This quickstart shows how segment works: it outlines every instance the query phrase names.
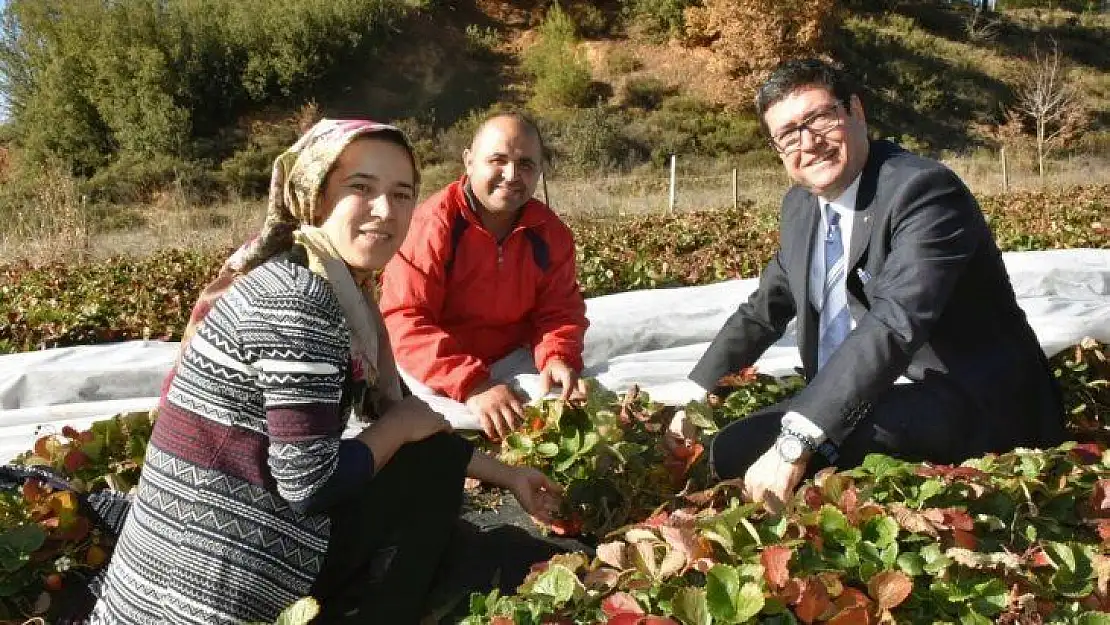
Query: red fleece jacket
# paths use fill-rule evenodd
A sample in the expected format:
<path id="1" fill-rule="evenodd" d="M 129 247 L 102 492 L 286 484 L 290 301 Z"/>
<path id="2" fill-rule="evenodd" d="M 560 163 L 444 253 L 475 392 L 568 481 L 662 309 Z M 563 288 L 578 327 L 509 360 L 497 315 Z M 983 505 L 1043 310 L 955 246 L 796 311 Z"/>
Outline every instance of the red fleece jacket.
<path id="1" fill-rule="evenodd" d="M 513 230 L 499 244 L 466 202 L 463 177 L 429 198 L 417 209 L 404 244 L 384 270 L 380 305 L 399 366 L 434 390 L 463 402 L 473 390 L 489 378 L 489 365 L 523 345 L 532 349 L 537 368 L 542 370 L 551 359 L 559 358 L 580 372 L 586 327 L 585 304 L 576 279 L 575 250 L 572 232 L 545 203 L 532 199 L 525 205 Z M 533 250 L 536 235 L 547 245 L 547 269 L 540 268 Z M 468 222 L 452 251 L 452 231 L 459 215 Z"/>

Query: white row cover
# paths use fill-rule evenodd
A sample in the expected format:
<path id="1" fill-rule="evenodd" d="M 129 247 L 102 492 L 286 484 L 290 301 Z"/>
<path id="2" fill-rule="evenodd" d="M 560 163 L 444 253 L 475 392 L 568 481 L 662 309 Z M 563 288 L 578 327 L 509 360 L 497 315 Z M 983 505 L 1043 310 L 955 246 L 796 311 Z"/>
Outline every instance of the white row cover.
<path id="1" fill-rule="evenodd" d="M 586 375 L 595 376 L 605 386 L 618 392 L 636 384 L 657 400 L 677 404 L 703 397 L 704 391 L 685 378 L 725 320 L 756 287 L 755 278 L 694 287 L 637 291 L 588 299 L 587 312 L 591 325 L 586 336 Z M 161 383 L 177 355 L 177 343 L 137 341 L 104 345 L 72 347 L 0 356 L 0 463 L 31 447 L 39 432 L 55 431 L 68 424 L 81 428 L 95 420 L 124 411 L 143 410 L 155 407 Z M 1110 250 L 1078 250 L 1006 253 L 1004 258 L 1018 297 L 1046 353 L 1050 356 L 1088 336 L 1110 343 Z M 782 375 L 801 365 L 792 329 L 756 363 L 761 371 Z M 514 376 L 519 387 L 534 394 L 539 377 L 533 373 Z M 476 427 L 472 419 L 451 418 L 457 427 Z"/>

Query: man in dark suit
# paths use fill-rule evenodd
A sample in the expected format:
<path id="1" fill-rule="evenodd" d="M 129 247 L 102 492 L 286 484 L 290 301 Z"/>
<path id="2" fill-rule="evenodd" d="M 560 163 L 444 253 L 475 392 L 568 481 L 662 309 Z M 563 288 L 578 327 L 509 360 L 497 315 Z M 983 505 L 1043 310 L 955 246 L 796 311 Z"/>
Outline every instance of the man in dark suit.
<path id="1" fill-rule="evenodd" d="M 709 459 L 720 478 L 743 477 L 750 498 L 773 505 L 789 496 L 803 476 L 825 466 L 852 467 L 873 451 L 913 460 L 954 463 L 976 455 L 1023 446 L 1052 446 L 1065 440 L 1060 395 L 1036 338 L 1018 304 L 996 244 L 974 197 L 955 174 L 939 163 L 910 153 L 887 141 L 870 141 L 859 95 L 845 73 L 819 60 L 784 62 L 758 90 L 755 110 L 794 184 L 786 195 L 781 209 L 780 249 L 763 272 L 758 289 L 727 321 L 689 377 L 712 393 L 723 376 L 753 364 L 797 317 L 797 338 L 808 386 L 793 399 L 725 428 L 714 440 Z"/>

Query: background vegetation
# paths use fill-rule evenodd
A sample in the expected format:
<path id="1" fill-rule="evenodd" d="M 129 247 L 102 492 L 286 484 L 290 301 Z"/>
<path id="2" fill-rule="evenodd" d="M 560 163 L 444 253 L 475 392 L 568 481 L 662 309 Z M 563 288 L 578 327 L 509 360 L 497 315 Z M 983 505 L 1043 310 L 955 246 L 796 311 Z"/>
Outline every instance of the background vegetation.
<path id="1" fill-rule="evenodd" d="M 165 250 L 141 260 L 120 256 L 96 263 L 60 261 L 37 266 L 27 262 L 0 264 L 0 354 L 53 347 L 139 339 L 178 340 L 201 288 L 210 281 L 231 248 L 199 250 Z M 777 247 L 777 216 L 746 202 L 735 209 L 698 211 L 676 215 L 646 215 L 634 218 L 571 218 L 577 245 L 578 281 L 587 297 L 637 289 L 705 284 L 738 277 L 756 277 Z M 1006 251 L 1076 248 L 1110 248 L 1110 223 L 1107 219 L 1110 185 L 1062 192 L 1015 193 L 1003 198 L 984 198 L 982 204 L 1001 248 Z"/>
<path id="2" fill-rule="evenodd" d="M 793 4 L 760 0 L 522 0 L 308 0 L 288 6 L 263 0 L 10 0 L 0 16 L 0 91 L 7 103 L 7 120 L 0 125 L 0 216 L 43 213 L 45 192 L 79 207 L 89 227 L 133 227 L 134 206 L 148 206 L 171 193 L 196 206 L 262 195 L 273 156 L 319 116 L 362 116 L 399 121 L 416 138 L 432 185 L 458 174 L 458 155 L 481 115 L 496 106 L 527 106 L 541 120 L 552 148 L 554 172 L 574 176 L 662 165 L 670 154 L 747 168 L 773 165 L 749 105 L 751 88 L 779 59 L 800 54 L 824 54 L 847 64 L 864 83 L 866 108 L 877 133 L 936 155 L 1009 148 L 1013 159 L 1031 150 L 1032 120 L 1006 115 L 1015 107 L 1022 70 L 1030 66 L 1031 43 L 1056 42 L 1081 105 L 1083 132 L 1053 152 L 1056 157 L 1106 153 L 1110 138 L 1110 17 L 1097 11 L 1099 2 L 1010 1 L 1003 12 L 980 14 L 967 5 L 929 0 L 826 0 Z"/>

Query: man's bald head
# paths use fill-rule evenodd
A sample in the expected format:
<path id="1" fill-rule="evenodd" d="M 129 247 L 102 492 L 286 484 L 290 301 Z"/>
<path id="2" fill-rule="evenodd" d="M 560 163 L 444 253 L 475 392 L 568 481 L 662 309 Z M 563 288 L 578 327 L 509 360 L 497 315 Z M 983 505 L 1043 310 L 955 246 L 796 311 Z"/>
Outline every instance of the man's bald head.
<path id="1" fill-rule="evenodd" d="M 472 191 L 485 210 L 494 213 L 508 215 L 520 209 L 534 194 L 542 168 L 544 149 L 539 129 L 533 121 L 521 113 L 499 113 L 483 122 L 476 133 L 470 147 L 464 151 L 464 162 Z"/>
<path id="2" fill-rule="evenodd" d="M 496 113 L 487 118 L 480 124 L 472 140 L 471 149 L 472 151 L 481 137 L 492 129 L 502 132 L 510 132 L 517 133 L 524 132 L 530 134 L 539 144 L 541 151 L 541 158 L 546 158 L 546 148 L 539 128 L 535 121 L 523 113 L 513 111 Z"/>

